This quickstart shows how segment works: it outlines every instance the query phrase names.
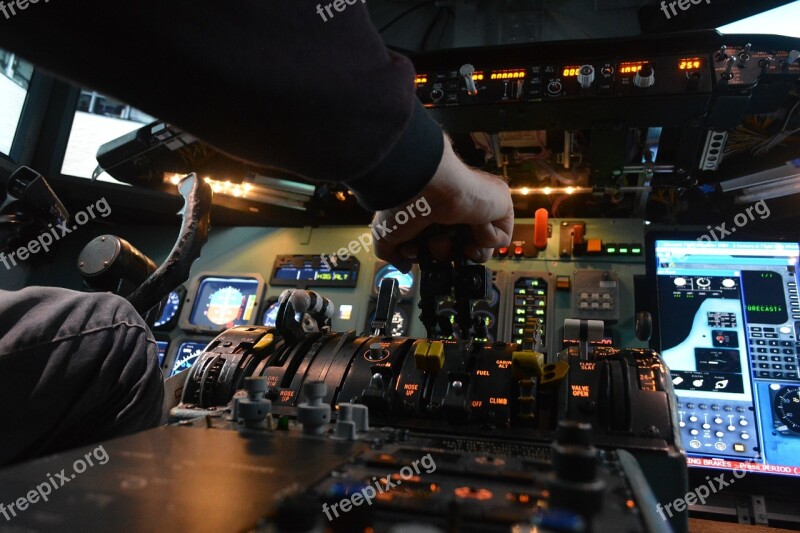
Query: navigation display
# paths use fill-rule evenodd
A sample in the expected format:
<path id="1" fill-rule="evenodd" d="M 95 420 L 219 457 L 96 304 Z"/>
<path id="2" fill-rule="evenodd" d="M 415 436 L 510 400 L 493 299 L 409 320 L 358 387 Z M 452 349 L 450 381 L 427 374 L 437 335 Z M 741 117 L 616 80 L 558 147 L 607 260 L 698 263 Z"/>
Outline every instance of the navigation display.
<path id="1" fill-rule="evenodd" d="M 655 275 L 658 299 L 657 322 L 659 335 L 657 346 L 670 370 L 678 401 L 679 423 L 691 466 L 740 469 L 770 473 L 800 475 L 800 375 L 797 368 L 800 351 L 800 307 L 797 290 L 798 244 L 774 242 L 717 242 L 661 239 L 655 241 Z"/>

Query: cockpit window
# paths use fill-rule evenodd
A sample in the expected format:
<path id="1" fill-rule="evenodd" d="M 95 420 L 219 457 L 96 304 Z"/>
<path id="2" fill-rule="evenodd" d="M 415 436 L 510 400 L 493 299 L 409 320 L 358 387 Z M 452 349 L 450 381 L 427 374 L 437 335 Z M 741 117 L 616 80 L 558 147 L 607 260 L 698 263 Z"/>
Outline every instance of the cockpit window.
<path id="1" fill-rule="evenodd" d="M 12 53 L 0 49 L 0 110 L 0 152 L 6 155 L 10 154 L 11 147 L 15 136 L 27 95 L 33 70 L 33 66 Z"/>
<path id="2" fill-rule="evenodd" d="M 62 174 L 90 179 L 97 166 L 96 154 L 99 147 L 107 142 L 114 140 L 155 120 L 154 118 L 128 105 L 93 91 L 83 90 L 79 99 L 62 167 Z M 99 176 L 97 180 L 120 183 L 104 173 Z"/>
<path id="3" fill-rule="evenodd" d="M 800 0 L 791 3 L 723 26 L 717 29 L 724 34 L 774 34 L 795 37 L 800 37 Z"/>

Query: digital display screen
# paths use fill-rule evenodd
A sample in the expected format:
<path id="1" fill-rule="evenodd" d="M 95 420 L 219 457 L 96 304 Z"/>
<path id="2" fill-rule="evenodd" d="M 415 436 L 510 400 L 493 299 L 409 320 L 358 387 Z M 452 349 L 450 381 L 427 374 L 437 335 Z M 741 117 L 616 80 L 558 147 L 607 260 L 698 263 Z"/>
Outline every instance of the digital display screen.
<path id="1" fill-rule="evenodd" d="M 317 268 L 309 267 L 305 268 L 287 267 L 281 267 L 275 270 L 274 279 L 283 280 L 312 281 L 341 282 L 347 282 L 355 279 L 355 273 L 351 271 L 327 270 L 323 267 Z"/>
<path id="2" fill-rule="evenodd" d="M 783 280 L 777 273 L 770 271 L 742 271 L 743 282 L 750 288 L 750 294 L 747 300 L 745 315 L 748 322 L 753 322 L 769 324 L 783 324 L 788 320 Z"/>
<path id="3" fill-rule="evenodd" d="M 684 71 L 688 71 L 699 70 L 702 66 L 702 60 L 698 57 L 693 58 L 680 59 L 678 66 L 679 70 Z"/>
<path id="4" fill-rule="evenodd" d="M 775 474 L 800 475 L 800 374 L 797 367 L 800 354 L 800 305 L 797 292 L 798 244 L 773 242 L 716 242 L 695 240 L 655 240 L 655 268 L 658 298 L 658 329 L 661 354 L 670 370 L 678 402 L 678 421 L 691 466 L 740 470 Z"/>
<path id="5" fill-rule="evenodd" d="M 179 347 L 177 351 L 172 369 L 169 375 L 171 377 L 179 373 L 192 367 L 199 357 L 204 351 L 207 345 L 205 342 L 184 342 Z"/>
<path id="6" fill-rule="evenodd" d="M 160 328 L 165 326 L 172 322 L 175 318 L 180 309 L 181 303 L 181 299 L 179 293 L 173 290 L 169 295 L 166 303 L 159 318 L 154 324 L 154 328 Z"/>
<path id="7" fill-rule="evenodd" d="M 617 72 L 621 74 L 635 74 L 641 70 L 646 63 L 647 62 L 625 62 L 617 65 Z"/>
<path id="8" fill-rule="evenodd" d="M 562 70 L 562 77 L 564 78 L 577 77 L 580 71 L 581 66 L 565 66 Z"/>
<path id="9" fill-rule="evenodd" d="M 215 329 L 225 329 L 250 323 L 256 310 L 259 286 L 259 281 L 252 278 L 241 278 L 209 277 L 202 280 L 198 289 L 190 319 L 190 324 Z"/>
<path id="10" fill-rule="evenodd" d="M 490 79 L 494 80 L 520 79 L 525 77 L 526 73 L 525 69 L 516 69 L 510 70 L 495 71 L 490 75 Z"/>
<path id="11" fill-rule="evenodd" d="M 343 259 L 336 255 L 278 255 L 275 260 L 270 283 L 273 286 L 295 287 L 301 289 L 307 289 L 311 287 L 330 287 L 353 288 L 357 285 L 360 263 L 355 257 L 350 256 Z"/>
<path id="12" fill-rule="evenodd" d="M 169 346 L 169 342 L 165 341 L 157 341 L 158 351 L 158 360 L 159 366 L 163 366 L 163 363 Z"/>

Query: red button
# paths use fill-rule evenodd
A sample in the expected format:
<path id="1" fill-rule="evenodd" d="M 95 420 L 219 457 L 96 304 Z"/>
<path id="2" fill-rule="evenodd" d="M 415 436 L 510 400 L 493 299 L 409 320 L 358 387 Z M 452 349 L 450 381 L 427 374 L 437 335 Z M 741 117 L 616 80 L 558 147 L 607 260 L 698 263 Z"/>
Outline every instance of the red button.
<path id="1" fill-rule="evenodd" d="M 497 250 L 499 256 L 502 257 L 506 257 L 508 254 L 509 249 L 506 247 L 502 247 Z"/>
<path id="2" fill-rule="evenodd" d="M 515 246 L 514 252 L 515 256 L 520 257 L 523 255 L 524 251 L 523 247 L 519 246 L 517 246 L 516 248 Z"/>

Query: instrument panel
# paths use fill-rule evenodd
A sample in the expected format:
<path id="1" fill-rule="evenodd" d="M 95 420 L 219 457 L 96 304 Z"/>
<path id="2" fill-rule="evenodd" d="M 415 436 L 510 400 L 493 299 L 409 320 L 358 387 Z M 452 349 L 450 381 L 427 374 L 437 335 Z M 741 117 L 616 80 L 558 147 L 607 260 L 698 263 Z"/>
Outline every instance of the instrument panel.
<path id="1" fill-rule="evenodd" d="M 278 309 L 278 296 L 290 286 L 273 282 L 278 268 L 295 268 L 294 282 L 305 264 L 310 269 L 323 269 L 326 259 L 334 271 L 346 263 L 342 271 L 356 273 L 354 286 L 318 286 L 311 280 L 314 289 L 335 302 L 337 308 L 332 320 L 334 331 L 369 332 L 381 280 L 388 278 L 398 279 L 400 296 L 391 328 L 396 335 L 423 337 L 425 332 L 419 319 L 419 269 L 404 273 L 364 252 L 342 261 L 323 253 L 334 245 L 350 242 L 364 232 L 362 227 L 347 228 L 314 228 L 307 244 L 299 246 L 301 229 L 261 230 L 254 228 L 227 230 L 223 236 L 212 233 L 203 255 L 194 266 L 194 276 L 187 289 L 181 288 L 176 294 L 183 295 L 177 305 L 172 295 L 160 319 L 159 336 L 171 342 L 162 366 L 167 376 L 171 374 L 177 359 L 185 358 L 180 345 L 187 340 L 208 342 L 225 327 L 219 322 L 232 320 L 244 324 L 274 325 Z M 564 257 L 559 232 L 555 231 L 546 248 L 533 257 L 500 253 L 487 263 L 493 273 L 492 299 L 474 303 L 474 312 L 485 318 L 490 340 L 533 342 L 526 331 L 532 318 L 544 319 L 543 351 L 553 354 L 562 348 L 562 321 L 575 315 L 570 283 L 576 271 L 616 272 L 620 278 L 620 289 L 627 298 L 620 298 L 621 321 L 612 329 L 620 345 L 645 347 L 632 335 L 633 299 L 633 276 L 644 274 L 643 258 L 639 255 L 605 252 L 601 255 Z M 586 220 L 585 238 L 609 243 L 626 242 L 643 246 L 645 224 L 640 220 Z M 231 258 L 227 251 L 237 242 L 246 245 L 251 253 Z M 520 220 L 517 225 L 533 233 L 533 221 Z M 551 218 L 549 225 L 560 228 L 561 220 Z M 448 306 L 445 300 L 440 307 L 441 314 L 448 314 Z M 302 287 L 310 280 L 302 279 Z"/>
<path id="2" fill-rule="evenodd" d="M 766 82 L 796 80 L 800 71 L 800 64 L 792 54 L 800 45 L 797 39 L 758 35 L 723 36 L 713 31 L 687 33 L 684 39 L 657 35 L 645 41 L 640 38 L 544 43 L 434 51 L 415 56 L 417 96 L 449 132 L 492 131 L 590 128 L 599 122 L 626 123 L 647 126 L 679 126 L 700 116 L 708 115 L 708 126 L 726 129 L 737 123 L 745 107 L 726 107 L 724 112 L 714 112 L 715 95 L 742 96 L 741 90 L 754 88 L 760 80 Z"/>

